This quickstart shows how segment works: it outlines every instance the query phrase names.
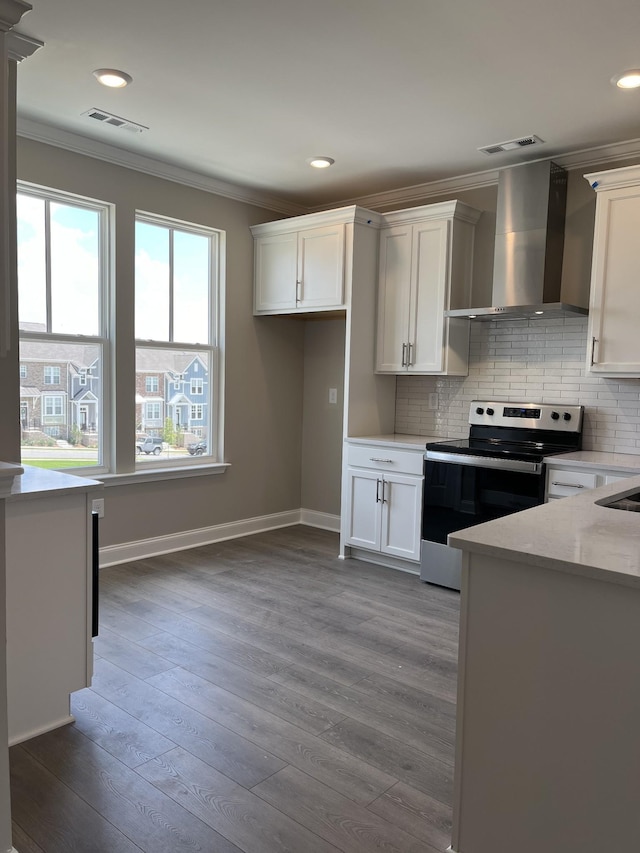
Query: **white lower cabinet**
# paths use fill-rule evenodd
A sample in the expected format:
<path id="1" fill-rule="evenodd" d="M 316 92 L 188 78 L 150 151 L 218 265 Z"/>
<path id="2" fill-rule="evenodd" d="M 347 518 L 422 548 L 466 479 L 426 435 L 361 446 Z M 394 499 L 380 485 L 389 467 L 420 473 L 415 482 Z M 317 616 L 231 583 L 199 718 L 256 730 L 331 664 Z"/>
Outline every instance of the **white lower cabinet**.
<path id="1" fill-rule="evenodd" d="M 549 466 L 547 470 L 546 499 L 548 501 L 581 493 L 583 491 L 614 483 L 632 476 L 636 476 L 639 471 L 631 471 L 627 473 L 623 471 L 608 470 L 601 468 L 591 468 L 583 466 L 574 468 Z"/>
<path id="2" fill-rule="evenodd" d="M 352 547 L 370 550 L 392 557 L 415 562 L 419 562 L 423 479 L 422 475 L 423 451 L 389 451 L 379 446 L 354 445 L 348 447 L 346 457 L 343 532 L 345 544 Z"/>
<path id="3" fill-rule="evenodd" d="M 93 648 L 91 634 L 91 552 L 90 499 L 86 491 L 76 489 L 76 493 L 17 500 L 7 499 L 5 506 L 6 536 L 7 680 L 9 744 L 14 744 L 72 721 L 69 708 L 69 693 L 90 685 L 93 662 Z"/>

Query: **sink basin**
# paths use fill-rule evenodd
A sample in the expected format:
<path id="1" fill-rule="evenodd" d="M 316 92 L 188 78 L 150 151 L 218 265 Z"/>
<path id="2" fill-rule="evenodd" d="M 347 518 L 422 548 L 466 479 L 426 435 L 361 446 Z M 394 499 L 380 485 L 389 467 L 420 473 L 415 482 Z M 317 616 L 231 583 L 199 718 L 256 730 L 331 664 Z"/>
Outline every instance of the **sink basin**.
<path id="1" fill-rule="evenodd" d="M 606 507 L 620 510 L 640 512 L 640 492 L 639 492 L 608 502 L 604 502 L 599 505 Z"/>

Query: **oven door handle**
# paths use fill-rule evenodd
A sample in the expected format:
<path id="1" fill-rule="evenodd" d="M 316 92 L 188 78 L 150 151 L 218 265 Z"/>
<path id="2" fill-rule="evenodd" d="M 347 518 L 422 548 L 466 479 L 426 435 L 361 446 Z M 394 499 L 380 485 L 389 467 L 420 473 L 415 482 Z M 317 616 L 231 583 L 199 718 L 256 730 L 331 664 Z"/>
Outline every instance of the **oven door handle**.
<path id="1" fill-rule="evenodd" d="M 530 473 L 535 474 L 541 474 L 543 463 L 523 460 L 488 457 L 464 454 L 450 453 L 445 451 L 427 450 L 423 457 L 427 460 L 481 468 L 497 469 Z"/>

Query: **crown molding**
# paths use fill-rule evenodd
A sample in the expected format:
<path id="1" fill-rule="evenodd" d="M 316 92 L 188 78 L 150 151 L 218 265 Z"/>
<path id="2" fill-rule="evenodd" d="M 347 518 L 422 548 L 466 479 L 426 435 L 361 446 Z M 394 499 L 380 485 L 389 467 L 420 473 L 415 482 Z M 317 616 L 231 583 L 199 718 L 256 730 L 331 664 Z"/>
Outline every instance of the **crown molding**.
<path id="1" fill-rule="evenodd" d="M 36 39 L 21 33 L 15 30 L 11 30 L 6 37 L 6 42 L 9 60 L 20 62 L 31 56 L 45 44 Z"/>
<path id="2" fill-rule="evenodd" d="M 24 14 L 32 9 L 32 5 L 24 0 L 0 0 L 0 31 L 7 32 L 18 23 Z"/>
<path id="3" fill-rule="evenodd" d="M 17 136 L 50 145 L 93 158 L 234 200 L 287 215 L 297 215 L 309 213 L 308 208 L 267 193 L 239 186 L 143 155 L 29 119 L 17 117 Z"/>
<path id="4" fill-rule="evenodd" d="M 440 196 L 495 185 L 498 180 L 498 169 L 489 171 L 454 177 L 364 196 L 339 202 L 340 205 L 358 205 L 376 210 L 389 209 L 394 210 L 401 206 L 411 206 L 422 202 L 427 198 Z M 322 208 L 313 208 L 317 210 Z"/>
<path id="5" fill-rule="evenodd" d="M 165 162 L 39 122 L 19 117 L 17 123 L 18 136 L 62 148 L 70 151 L 228 198 L 289 216 L 299 216 L 340 207 L 357 206 L 380 212 L 415 206 L 431 198 L 447 196 L 453 198 L 459 193 L 497 185 L 500 170 L 509 166 L 466 174 L 368 195 L 335 201 L 319 206 L 306 206 L 254 189 L 233 184 Z M 537 160 L 553 159 L 559 165 L 569 170 L 586 169 L 640 156 L 640 138 L 588 148 L 568 153 L 550 154 Z M 41 45 L 31 38 L 35 46 L 33 52 Z"/>
<path id="6" fill-rule="evenodd" d="M 516 164 L 511 164 L 500 168 L 462 175 L 374 194 L 337 201 L 332 206 L 360 205 L 374 210 L 394 209 L 400 206 L 409 206 L 420 203 L 429 198 L 449 195 L 453 197 L 458 193 L 490 186 L 497 185 L 499 172 Z M 640 157 L 640 138 L 621 142 L 587 148 L 570 153 L 549 155 L 530 162 L 552 159 L 559 165 L 568 170 L 586 169 L 607 163 L 614 163 L 626 159 Z M 317 206 L 314 211 L 324 209 Z"/>

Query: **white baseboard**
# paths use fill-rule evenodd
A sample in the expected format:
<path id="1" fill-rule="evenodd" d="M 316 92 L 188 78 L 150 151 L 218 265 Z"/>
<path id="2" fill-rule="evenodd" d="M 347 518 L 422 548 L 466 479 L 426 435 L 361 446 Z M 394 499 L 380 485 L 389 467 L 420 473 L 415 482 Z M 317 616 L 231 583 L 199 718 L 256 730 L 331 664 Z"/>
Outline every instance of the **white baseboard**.
<path id="1" fill-rule="evenodd" d="M 304 509 L 300 509 L 300 523 L 310 526 L 327 530 L 340 533 L 340 516 L 312 510 Z"/>
<path id="2" fill-rule="evenodd" d="M 25 741 L 49 732 L 66 725 L 75 722 L 75 717 L 69 714 L 44 726 L 38 727 L 9 738 L 8 742 L 9 748 Z"/>
<path id="3" fill-rule="evenodd" d="M 173 552 L 215 543 L 222 541 L 298 524 L 304 524 L 329 530 L 339 530 L 340 518 L 329 514 L 301 509 L 268 515 L 157 537 L 100 548 L 100 567 L 104 568 L 131 561 L 145 559 Z"/>

